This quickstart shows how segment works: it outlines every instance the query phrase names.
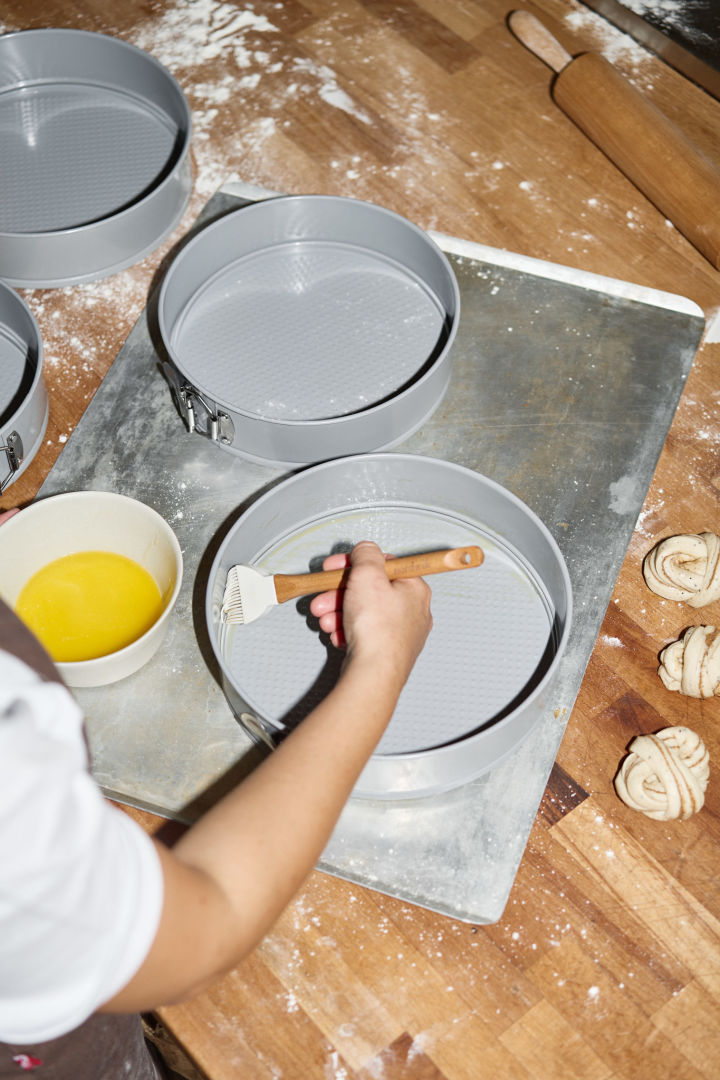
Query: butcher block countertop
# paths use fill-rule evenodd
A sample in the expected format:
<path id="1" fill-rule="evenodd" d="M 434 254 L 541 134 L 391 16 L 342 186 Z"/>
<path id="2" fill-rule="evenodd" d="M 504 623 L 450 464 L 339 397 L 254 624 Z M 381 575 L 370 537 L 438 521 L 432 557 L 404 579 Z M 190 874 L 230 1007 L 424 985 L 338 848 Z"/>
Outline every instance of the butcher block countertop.
<path id="1" fill-rule="evenodd" d="M 26 504 L 36 495 L 144 307 L 157 270 L 215 191 L 231 176 L 274 191 L 350 196 L 380 203 L 429 230 L 686 297 L 703 309 L 706 329 L 620 573 L 505 911 L 494 926 L 471 926 L 316 871 L 254 955 L 200 998 L 159 1012 L 163 1023 L 210 1080 L 645 1080 L 714 1080 L 720 1073 L 720 700 L 699 701 L 666 690 L 657 675 L 658 653 L 688 625 L 720 621 L 720 601 L 696 612 L 652 595 L 642 579 L 641 560 L 659 538 L 720 528 L 720 274 L 559 110 L 550 97 L 551 71 L 514 39 L 505 22 L 513 5 L 495 0 L 254 0 L 248 5 L 210 0 L 2 0 L 0 32 L 55 25 L 113 34 L 146 49 L 175 74 L 192 108 L 194 190 L 182 222 L 160 249 L 132 268 L 96 284 L 23 292 L 43 334 L 50 417 L 45 442 L 27 470 L 0 498 L 0 508 Z M 570 0 L 541 0 L 525 7 L 541 17 L 571 54 L 591 49 L 603 55 L 720 167 L 720 104 L 590 10 Z M 633 736 L 684 724 L 700 734 L 710 752 L 710 779 L 704 808 L 684 822 L 655 822 L 621 804 L 612 781 Z M 131 810 L 149 832 L 162 828 L 163 820 Z"/>

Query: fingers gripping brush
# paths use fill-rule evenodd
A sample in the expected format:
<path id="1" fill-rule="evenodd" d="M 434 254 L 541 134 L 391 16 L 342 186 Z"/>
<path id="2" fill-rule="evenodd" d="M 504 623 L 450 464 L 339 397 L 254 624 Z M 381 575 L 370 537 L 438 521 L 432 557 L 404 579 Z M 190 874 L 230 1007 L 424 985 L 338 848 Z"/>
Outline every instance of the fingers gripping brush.
<path id="1" fill-rule="evenodd" d="M 247 565 L 234 565 L 229 571 L 225 588 L 222 607 L 223 622 L 230 624 L 245 624 L 254 621 L 272 607 L 297 597 L 309 595 L 340 587 L 349 573 L 349 568 L 292 575 L 282 574 L 270 575 Z M 480 566 L 485 558 L 482 549 L 476 545 L 459 548 L 431 552 L 386 560 L 385 569 L 389 580 L 410 578 Z"/>

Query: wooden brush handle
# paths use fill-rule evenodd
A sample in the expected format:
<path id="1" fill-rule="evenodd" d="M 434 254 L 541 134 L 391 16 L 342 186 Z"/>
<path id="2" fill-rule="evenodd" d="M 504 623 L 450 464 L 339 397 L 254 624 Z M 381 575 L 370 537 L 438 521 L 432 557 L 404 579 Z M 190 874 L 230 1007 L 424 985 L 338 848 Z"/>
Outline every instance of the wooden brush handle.
<path id="1" fill-rule="evenodd" d="M 510 29 L 525 46 L 557 72 L 552 88 L 553 100 L 583 132 L 716 268 L 720 268 L 720 170 L 659 110 L 632 86 L 603 57 L 589 51 L 572 58 L 537 19 L 528 12 L 515 11 L 508 18 Z"/>
<path id="2" fill-rule="evenodd" d="M 484 554 L 480 546 L 471 546 L 431 552 L 386 560 L 385 567 L 388 579 L 411 578 L 449 571 L 465 569 L 481 565 L 484 559 Z M 340 587 L 349 573 L 349 566 L 336 570 L 294 575 L 279 574 L 274 576 L 275 591 L 279 603 L 301 596 L 313 594 Z"/>

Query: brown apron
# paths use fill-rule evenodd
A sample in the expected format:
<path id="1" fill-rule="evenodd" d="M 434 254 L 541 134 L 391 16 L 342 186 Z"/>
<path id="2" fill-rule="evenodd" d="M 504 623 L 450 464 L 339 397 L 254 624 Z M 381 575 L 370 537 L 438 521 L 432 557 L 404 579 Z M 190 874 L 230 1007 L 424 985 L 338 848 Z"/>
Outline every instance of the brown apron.
<path id="1" fill-rule="evenodd" d="M 137 1015 L 95 1014 L 75 1030 L 59 1038 L 36 1044 L 8 1044 L 0 1042 L 0 1080 L 16 1079 L 25 1073 L 31 1074 L 39 1080 L 160 1080 L 167 1075 L 144 1039 L 141 1018 Z M 48 681 L 62 681 L 51 660 L 36 640 L 10 610 L 0 600 L 0 649 L 21 659 Z"/>

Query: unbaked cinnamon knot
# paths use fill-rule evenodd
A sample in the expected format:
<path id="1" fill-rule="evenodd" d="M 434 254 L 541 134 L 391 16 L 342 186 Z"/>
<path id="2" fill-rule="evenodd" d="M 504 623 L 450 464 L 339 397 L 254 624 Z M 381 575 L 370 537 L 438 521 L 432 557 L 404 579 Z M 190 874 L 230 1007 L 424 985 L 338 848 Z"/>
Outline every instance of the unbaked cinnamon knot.
<path id="1" fill-rule="evenodd" d="M 657 672 L 665 686 L 670 690 L 695 698 L 709 698 L 720 694 L 720 634 L 715 626 L 696 626 L 688 628 L 682 637 L 664 648 L 660 654 L 660 666 Z"/>
<path id="2" fill-rule="evenodd" d="M 671 600 L 685 602 L 694 607 L 704 606 L 720 598 L 720 537 L 710 531 L 697 534 L 684 534 L 670 537 L 661 541 L 653 548 L 644 561 L 643 572 L 648 587 L 656 594 Z"/>
<path id="3" fill-rule="evenodd" d="M 694 731 L 682 726 L 674 726 L 662 730 L 656 734 L 637 736 L 630 745 L 629 753 L 623 762 L 615 780 L 615 790 L 625 804 L 656 820 L 686 819 L 702 807 L 709 776 L 709 756 L 702 740 Z"/>

